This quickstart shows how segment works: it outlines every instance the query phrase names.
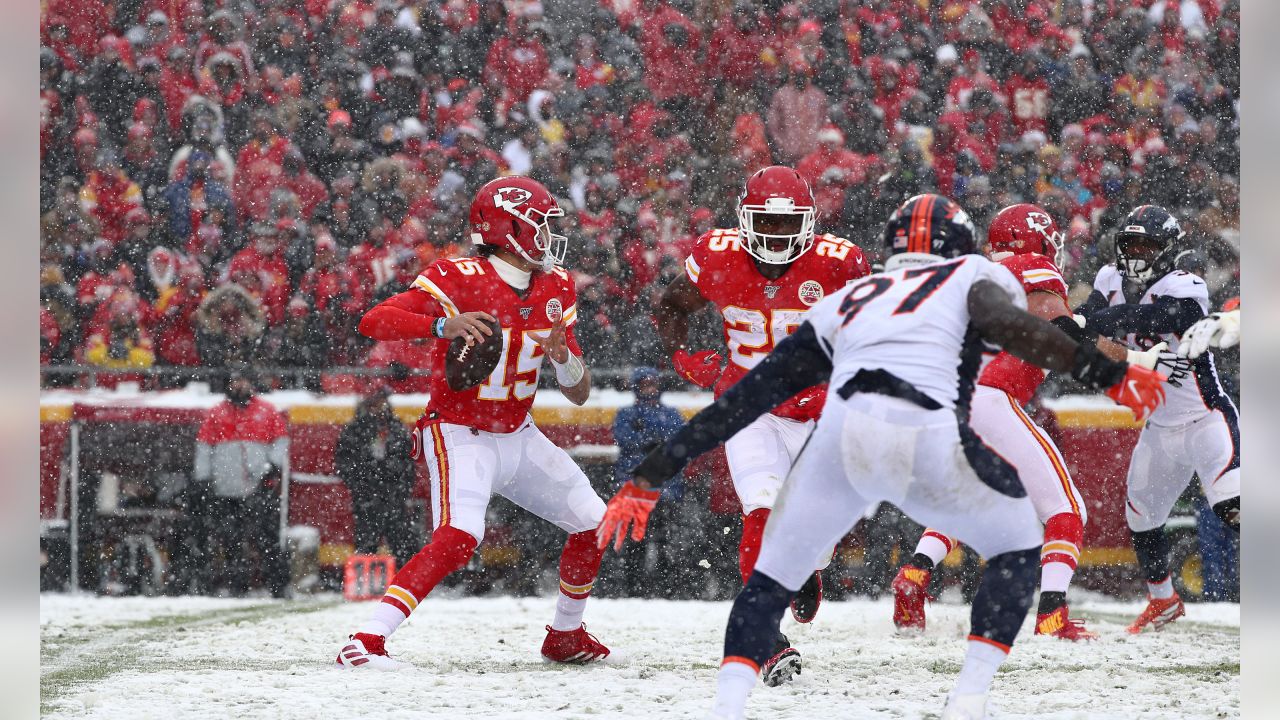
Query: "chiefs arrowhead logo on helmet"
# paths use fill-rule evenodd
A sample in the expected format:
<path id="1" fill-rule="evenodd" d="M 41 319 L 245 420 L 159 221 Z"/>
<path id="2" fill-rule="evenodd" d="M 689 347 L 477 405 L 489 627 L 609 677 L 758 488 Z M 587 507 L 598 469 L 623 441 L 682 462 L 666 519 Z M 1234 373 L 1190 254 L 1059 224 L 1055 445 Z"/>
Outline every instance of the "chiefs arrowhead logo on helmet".
<path id="1" fill-rule="evenodd" d="M 530 178 L 519 176 L 508 176 L 489 181 L 478 190 L 470 208 L 469 220 L 472 243 L 504 249 L 537 266 L 547 269 L 563 261 L 568 241 L 565 236 L 554 233 L 548 221 L 553 218 L 563 217 L 564 213 L 546 187 Z"/>
<path id="2" fill-rule="evenodd" d="M 498 188 L 493 197 L 493 201 L 494 205 L 509 211 L 513 211 L 521 205 L 525 203 L 532 197 L 532 193 L 522 188 L 510 186 Z"/>
<path id="3" fill-rule="evenodd" d="M 1047 237 L 1054 226 L 1053 220 L 1045 213 L 1035 211 L 1027 212 L 1026 219 L 1028 227 L 1032 230 L 1040 233 Z"/>
<path id="4" fill-rule="evenodd" d="M 998 261 L 1010 255 L 1033 253 L 1040 254 L 1051 259 L 1057 267 L 1061 268 L 1066 258 L 1065 249 L 1065 237 L 1047 211 L 1035 204 L 1021 203 L 1002 208 L 993 218 L 988 229 L 987 237 L 992 259 Z"/>

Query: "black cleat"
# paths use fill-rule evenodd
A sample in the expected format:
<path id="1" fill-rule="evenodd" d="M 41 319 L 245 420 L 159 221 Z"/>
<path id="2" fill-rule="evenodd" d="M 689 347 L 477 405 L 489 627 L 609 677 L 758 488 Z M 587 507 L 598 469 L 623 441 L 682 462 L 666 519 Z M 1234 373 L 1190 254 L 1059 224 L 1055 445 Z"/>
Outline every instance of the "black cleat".
<path id="1" fill-rule="evenodd" d="M 761 666 L 761 677 L 765 685 L 775 687 L 789 681 L 794 677 L 801 674 L 801 657 L 798 651 L 790 646 L 789 642 L 785 635 L 779 632 L 773 655 Z"/>
<path id="2" fill-rule="evenodd" d="M 797 623 L 806 624 L 813 621 L 821 604 L 823 587 L 820 571 L 815 571 L 800 589 L 790 605 L 791 615 Z"/>

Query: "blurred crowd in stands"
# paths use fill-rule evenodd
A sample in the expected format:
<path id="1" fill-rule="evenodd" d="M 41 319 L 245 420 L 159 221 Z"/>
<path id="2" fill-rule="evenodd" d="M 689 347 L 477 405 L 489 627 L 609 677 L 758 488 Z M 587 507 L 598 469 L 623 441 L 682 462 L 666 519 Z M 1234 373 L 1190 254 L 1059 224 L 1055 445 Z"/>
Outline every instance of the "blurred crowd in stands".
<path id="1" fill-rule="evenodd" d="M 1110 236 L 1120 218 L 1138 203 L 1162 204 L 1179 217 L 1219 305 L 1239 293 L 1239 0 L 547 0 L 46 0 L 41 22 L 41 361 L 47 365 L 76 363 L 116 369 L 225 367 L 238 362 L 312 370 L 298 382 L 313 389 L 337 390 L 353 380 L 320 371 L 345 365 L 393 368 L 395 391 L 422 390 L 426 380 L 403 372 L 426 365 L 425 345 L 371 342 L 355 333 L 356 320 L 369 305 L 402 289 L 435 258 L 470 252 L 464 218 L 474 189 L 499 173 L 529 174 L 560 198 L 572 247 L 568 262 L 579 287 L 579 338 L 592 366 L 666 366 L 650 313 L 699 233 L 735 223 L 735 205 L 746 175 L 770 163 L 793 164 L 815 189 L 819 231 L 845 235 L 876 257 L 883 220 L 904 197 L 933 189 L 957 199 L 981 226 L 1003 205 L 1030 200 L 1048 208 L 1069 236 L 1068 276 L 1080 300 L 1098 267 L 1112 258 Z M 709 348 L 720 342 L 718 323 L 707 317 L 702 334 Z M 75 379 L 46 373 L 46 385 Z"/>

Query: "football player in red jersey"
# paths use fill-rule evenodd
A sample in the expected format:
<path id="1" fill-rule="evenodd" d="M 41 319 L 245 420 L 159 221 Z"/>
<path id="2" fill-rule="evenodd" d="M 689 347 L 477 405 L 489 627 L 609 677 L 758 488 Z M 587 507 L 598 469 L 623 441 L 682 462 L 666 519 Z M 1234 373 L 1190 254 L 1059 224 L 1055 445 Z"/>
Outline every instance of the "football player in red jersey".
<path id="1" fill-rule="evenodd" d="M 583 405 L 590 391 L 590 377 L 573 332 L 577 312 L 575 285 L 560 266 L 568 240 L 551 232 L 549 220 L 564 214 L 545 187 L 532 179 L 516 176 L 494 179 L 479 189 L 470 209 L 470 236 L 478 255 L 437 261 L 418 277 L 411 288 L 374 307 L 361 319 L 360 332 L 381 341 L 436 337 L 429 401 L 415 431 L 415 456 L 426 463 L 430 476 L 434 529 L 431 541 L 397 572 L 367 622 L 343 646 L 336 662 L 345 667 L 398 669 L 406 664 L 388 657 L 383 643 L 442 579 L 465 565 L 483 537 L 486 506 L 495 492 L 570 533 L 560 559 L 560 589 L 554 617 L 541 650 L 543 657 L 556 662 L 588 662 L 604 658 L 610 651 L 586 631 L 581 619 L 603 555 L 594 536 L 606 506 L 577 464 L 534 425 L 529 414 L 545 357 L 552 363 L 561 392 L 573 403 Z M 485 382 L 463 391 L 451 390 L 443 372 L 447 341 L 464 335 L 472 343 L 502 342 L 502 356 Z M 494 334 L 485 321 L 498 321 L 501 334 Z"/>
<path id="2" fill-rule="evenodd" d="M 801 316 L 822 297 L 871 272 L 862 250 L 848 240 L 828 234 L 815 235 L 815 202 L 808 184 L 793 168 L 772 165 L 749 177 L 738 205 L 739 228 L 712 230 L 700 236 L 685 263 L 686 273 L 667 286 L 658 310 L 657 326 L 677 373 L 690 382 L 720 394 L 750 370 L 801 323 Z M 744 517 L 739 552 L 740 573 L 745 584 L 759 552 L 763 530 L 781 486 L 820 413 L 827 387 L 812 387 L 775 408 L 726 443 L 726 454 L 734 487 L 743 508 Z M 687 345 L 689 316 L 709 303 L 715 304 L 722 314 L 729 359 L 722 369 L 720 355 L 713 351 L 692 352 Z M 775 655 L 762 667 L 765 684 L 778 685 L 800 671 L 800 656 L 779 631 Z M 811 622 L 821 600 L 821 574 L 816 570 L 791 607 L 798 622 Z"/>
<path id="3" fill-rule="evenodd" d="M 1002 351 L 983 369 L 972 399 L 970 424 L 989 445 L 1014 465 L 1045 529 L 1041 558 L 1041 589 L 1035 633 L 1075 641 L 1097 638 L 1080 620 L 1070 618 L 1065 595 L 1080 557 L 1083 529 L 1087 516 L 1085 505 L 1068 472 L 1062 456 L 1049 436 L 1022 411 L 1045 378 L 1045 370 Z M 1016 204 L 998 211 L 988 230 L 989 256 L 1010 270 L 1023 284 L 1030 313 L 1051 322 L 1077 338 L 1083 335 L 1067 304 L 1067 288 L 1059 270 L 1064 254 L 1064 237 L 1049 213 L 1034 204 Z M 956 544 L 954 539 L 932 529 L 926 529 L 911 560 L 901 568 L 892 583 L 895 599 L 893 621 L 900 630 L 922 631 L 925 626 L 924 603 L 932 569 Z M 1096 345 L 1108 357 L 1154 368 L 1160 349 L 1139 354 L 1101 337 Z"/>

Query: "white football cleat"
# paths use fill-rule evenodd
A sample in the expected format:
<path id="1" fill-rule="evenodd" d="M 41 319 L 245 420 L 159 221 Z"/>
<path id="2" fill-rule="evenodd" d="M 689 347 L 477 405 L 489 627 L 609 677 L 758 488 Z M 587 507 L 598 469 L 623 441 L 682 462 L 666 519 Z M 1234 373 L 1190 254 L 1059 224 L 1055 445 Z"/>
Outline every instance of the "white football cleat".
<path id="1" fill-rule="evenodd" d="M 347 643 L 342 647 L 335 662 L 339 667 L 388 671 L 396 671 L 413 668 L 410 664 L 390 658 L 385 649 L 385 637 L 364 633 L 358 633 L 351 636 Z"/>
<path id="2" fill-rule="evenodd" d="M 989 717 L 986 712 L 988 694 L 984 693 L 979 694 L 950 695 L 940 716 L 940 720 L 985 720 Z"/>

